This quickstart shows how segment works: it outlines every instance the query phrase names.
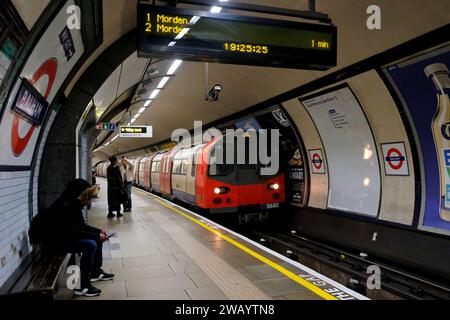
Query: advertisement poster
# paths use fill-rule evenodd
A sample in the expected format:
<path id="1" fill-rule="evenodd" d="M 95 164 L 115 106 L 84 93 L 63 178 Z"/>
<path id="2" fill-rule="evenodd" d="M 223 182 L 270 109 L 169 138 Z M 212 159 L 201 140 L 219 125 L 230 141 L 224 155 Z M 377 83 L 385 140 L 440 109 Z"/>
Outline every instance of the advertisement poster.
<path id="1" fill-rule="evenodd" d="M 297 148 L 288 163 L 289 164 L 288 169 L 288 193 L 291 203 L 298 204 L 303 204 L 304 184 L 304 167 L 303 162 L 299 148 Z"/>
<path id="2" fill-rule="evenodd" d="M 310 154 L 313 170 L 320 172 L 324 171 L 323 158 L 325 156 L 328 167 L 329 186 L 328 207 L 329 208 L 376 217 L 378 213 L 380 200 L 380 166 L 378 160 L 377 151 L 373 136 L 367 120 L 358 101 L 353 93 L 347 85 L 343 85 L 306 97 L 299 100 L 309 114 L 317 129 L 323 144 L 324 154 L 321 158 L 316 149 Z"/>
<path id="3" fill-rule="evenodd" d="M 8 98 L 7 106 L 2 117 L 0 127 L 0 149 L 4 152 L 0 153 L 0 167 L 4 170 L 23 168 L 24 171 L 30 166 L 41 127 L 38 123 L 30 121 L 30 117 L 26 118 L 13 110 L 13 105 L 17 100 L 17 96 L 21 94 L 22 79 L 26 79 L 41 95 L 50 106 L 61 86 L 84 52 L 81 30 L 68 30 L 67 25 L 67 7 L 75 3 L 71 0 L 61 9 L 42 36 L 30 55 L 17 81 Z"/>
<path id="4" fill-rule="evenodd" d="M 385 71 L 400 96 L 409 115 L 416 139 L 420 148 L 421 160 L 423 165 L 422 182 L 422 191 L 425 201 L 422 206 L 419 228 L 424 230 L 446 234 L 450 234 L 450 136 L 449 132 L 450 116 L 448 73 L 445 69 L 450 69 L 450 48 L 448 46 L 434 52 L 400 63 L 386 67 Z M 435 74 L 439 74 L 438 81 L 433 80 Z"/>

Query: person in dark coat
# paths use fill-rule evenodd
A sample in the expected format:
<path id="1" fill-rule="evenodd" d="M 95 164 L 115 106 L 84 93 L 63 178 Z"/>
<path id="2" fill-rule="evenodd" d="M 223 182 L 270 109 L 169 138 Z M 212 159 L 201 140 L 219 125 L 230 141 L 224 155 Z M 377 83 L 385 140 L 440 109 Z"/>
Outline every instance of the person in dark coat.
<path id="1" fill-rule="evenodd" d="M 90 282 L 102 280 L 111 280 L 115 276 L 107 273 L 102 270 L 102 243 L 107 240 L 107 231 L 86 224 L 83 215 L 83 208 L 89 205 L 91 200 L 98 191 L 97 186 L 93 186 L 83 179 L 76 179 L 68 184 L 65 190 L 62 194 L 49 209 L 42 213 L 44 215 L 43 224 L 45 227 L 42 243 L 47 247 L 53 250 L 66 253 L 81 253 L 80 269 L 81 289 L 75 289 L 75 295 L 96 296 L 100 294 L 101 290 L 92 286 Z"/>
<path id="2" fill-rule="evenodd" d="M 109 159 L 111 163 L 107 169 L 107 183 L 108 205 L 108 218 L 115 217 L 114 212 L 115 210 L 117 213 L 117 217 L 121 217 L 124 216 L 120 213 L 121 205 L 125 199 L 124 191 L 124 185 L 121 170 L 121 166 L 116 157 L 114 156 Z"/>

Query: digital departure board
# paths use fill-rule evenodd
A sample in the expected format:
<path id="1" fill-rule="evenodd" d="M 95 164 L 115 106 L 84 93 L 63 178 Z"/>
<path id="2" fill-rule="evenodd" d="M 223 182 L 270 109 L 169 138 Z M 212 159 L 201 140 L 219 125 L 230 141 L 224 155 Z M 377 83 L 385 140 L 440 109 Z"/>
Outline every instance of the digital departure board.
<path id="1" fill-rule="evenodd" d="M 184 60 L 251 65 L 305 69 L 326 70 L 336 65 L 337 47 L 337 29 L 334 25 L 305 23 L 278 20 L 228 14 L 214 13 L 170 7 L 163 7 L 140 3 L 138 9 L 139 49 L 137 54 L 141 57 L 179 58 Z"/>

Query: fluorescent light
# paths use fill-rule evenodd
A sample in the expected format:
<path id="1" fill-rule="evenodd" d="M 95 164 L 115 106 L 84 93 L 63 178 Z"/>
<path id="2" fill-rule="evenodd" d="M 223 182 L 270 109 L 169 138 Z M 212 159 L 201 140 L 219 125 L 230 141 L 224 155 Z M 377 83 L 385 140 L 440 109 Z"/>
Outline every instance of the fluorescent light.
<path id="1" fill-rule="evenodd" d="M 117 135 L 111 139 L 111 142 L 115 141 L 119 136 L 120 135 Z"/>
<path id="2" fill-rule="evenodd" d="M 152 100 L 147 100 L 145 104 L 144 103 L 144 107 L 147 107 L 151 104 Z"/>
<path id="3" fill-rule="evenodd" d="M 228 2 L 228 0 L 219 0 L 219 2 Z"/>
<path id="4" fill-rule="evenodd" d="M 154 89 L 152 93 L 149 98 L 150 99 L 155 99 L 158 94 L 159 94 L 160 90 L 155 89 L 155 91 Z"/>
<path id="5" fill-rule="evenodd" d="M 181 32 L 175 37 L 175 40 L 179 40 L 181 39 L 189 32 L 190 28 L 183 28 Z"/>
<path id="6" fill-rule="evenodd" d="M 134 122 L 138 119 L 132 119 L 130 124 L 134 124 Z"/>
<path id="7" fill-rule="evenodd" d="M 193 25 L 197 23 L 200 18 L 199 16 L 193 16 L 190 21 L 189 24 Z"/>
<path id="8" fill-rule="evenodd" d="M 138 111 L 139 114 L 143 113 L 146 109 L 147 108 L 143 107 Z"/>
<path id="9" fill-rule="evenodd" d="M 166 77 L 162 78 L 162 79 L 158 85 L 158 87 L 156 88 L 161 89 L 162 89 L 170 78 L 171 77 Z"/>
<path id="10" fill-rule="evenodd" d="M 175 60 L 169 69 L 169 70 L 167 74 L 169 75 L 173 75 L 181 64 L 182 62 L 182 60 Z"/>
<path id="11" fill-rule="evenodd" d="M 168 46 L 171 47 L 175 45 L 176 43 L 177 42 L 173 41 L 169 43 Z"/>
<path id="12" fill-rule="evenodd" d="M 221 12 L 222 8 L 222 7 L 217 6 L 213 6 L 210 11 L 212 13 L 217 13 Z"/>

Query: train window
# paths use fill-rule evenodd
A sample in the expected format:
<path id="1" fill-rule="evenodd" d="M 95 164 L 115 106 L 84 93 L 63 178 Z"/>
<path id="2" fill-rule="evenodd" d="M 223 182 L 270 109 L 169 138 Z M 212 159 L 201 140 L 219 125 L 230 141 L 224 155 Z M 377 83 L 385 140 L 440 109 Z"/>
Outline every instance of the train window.
<path id="1" fill-rule="evenodd" d="M 216 153 L 216 149 L 214 148 L 211 152 L 210 162 L 209 171 L 209 175 L 212 176 L 226 176 L 232 173 L 234 169 L 234 164 L 228 164 L 222 163 L 218 164 L 217 162 Z M 226 159 L 225 154 L 222 158 Z"/>
<path id="2" fill-rule="evenodd" d="M 194 177 L 196 172 L 196 163 L 195 158 L 197 154 L 195 152 L 194 155 L 192 157 L 192 161 L 191 176 Z"/>
<path id="3" fill-rule="evenodd" d="M 156 172 L 160 172 L 161 170 L 161 161 L 158 161 L 157 164 L 156 168 Z"/>
<path id="4" fill-rule="evenodd" d="M 145 162 L 146 161 L 141 161 L 139 166 L 139 170 L 140 172 L 144 172 Z"/>
<path id="5" fill-rule="evenodd" d="M 175 174 L 181 174 L 182 161 L 180 160 L 174 160 L 173 162 L 172 173 Z"/>
<path id="6" fill-rule="evenodd" d="M 182 175 L 186 175 L 187 174 L 187 170 L 189 163 L 188 164 L 188 159 L 184 159 L 183 161 L 182 159 L 181 172 L 180 174 Z"/>

